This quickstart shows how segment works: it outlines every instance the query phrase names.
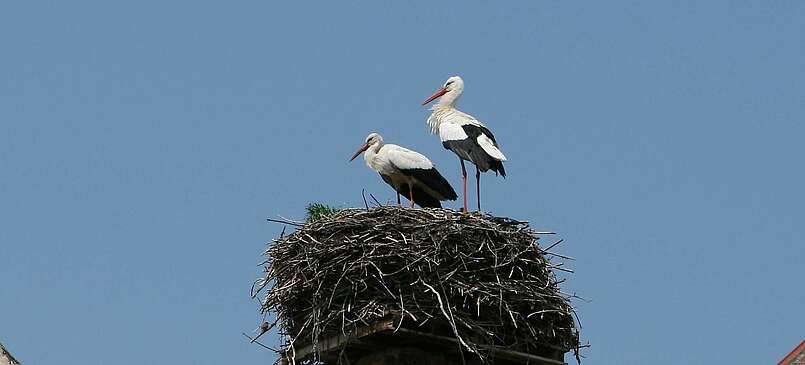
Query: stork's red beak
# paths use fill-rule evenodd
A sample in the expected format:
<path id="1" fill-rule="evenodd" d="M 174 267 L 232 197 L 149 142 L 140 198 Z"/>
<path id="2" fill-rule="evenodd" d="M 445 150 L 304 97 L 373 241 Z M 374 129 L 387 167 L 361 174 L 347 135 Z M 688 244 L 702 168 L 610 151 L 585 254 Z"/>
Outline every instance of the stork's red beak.
<path id="1" fill-rule="evenodd" d="M 368 143 L 365 143 L 358 149 L 350 159 L 350 161 L 354 160 L 357 157 L 362 153 L 368 149 L 370 147 Z"/>
<path id="2" fill-rule="evenodd" d="M 442 96 L 443 95 L 449 91 L 445 88 L 441 88 L 438 90 L 426 100 L 422 103 L 423 106 Z"/>

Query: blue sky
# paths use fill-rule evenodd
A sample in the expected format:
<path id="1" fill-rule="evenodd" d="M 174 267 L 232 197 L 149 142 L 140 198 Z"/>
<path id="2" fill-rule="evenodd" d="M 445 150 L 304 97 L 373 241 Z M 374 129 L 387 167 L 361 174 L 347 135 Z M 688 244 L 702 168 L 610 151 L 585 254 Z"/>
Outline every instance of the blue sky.
<path id="1" fill-rule="evenodd" d="M 537 228 L 558 231 L 566 241 L 560 251 L 577 258 L 566 289 L 591 300 L 578 303 L 583 338 L 591 343 L 584 364 L 774 363 L 803 339 L 805 208 L 805 146 L 805 3 L 798 1 L 573 2 L 569 1 L 381 4 L 377 2 L 296 3 L 181 1 L 112 1 L 22 2 L 0 3 L 0 339 L 25 364 L 268 363 L 273 355 L 241 338 L 259 322 L 258 307 L 247 295 L 265 244 L 282 229 L 264 220 L 279 215 L 300 219 L 307 202 L 320 201 L 344 207 L 362 205 L 361 188 L 389 200 L 393 193 L 363 163 L 346 161 L 370 131 L 428 155 L 455 186 L 460 183 L 458 162 L 428 131 L 421 102 L 450 75 L 461 74 L 467 85 L 460 107 L 488 123 L 509 159 L 507 179 L 483 176 L 484 206 L 494 214 L 529 220 Z"/>

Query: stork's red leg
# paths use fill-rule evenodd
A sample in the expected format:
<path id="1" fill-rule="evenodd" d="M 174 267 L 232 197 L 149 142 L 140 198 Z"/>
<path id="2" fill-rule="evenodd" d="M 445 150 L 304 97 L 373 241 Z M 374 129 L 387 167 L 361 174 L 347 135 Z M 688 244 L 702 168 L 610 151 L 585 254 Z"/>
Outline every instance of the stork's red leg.
<path id="1" fill-rule="evenodd" d="M 479 213 L 481 211 L 480 198 L 480 172 L 477 166 L 476 167 L 476 189 L 477 199 L 478 209 Z"/>
<path id="2" fill-rule="evenodd" d="M 409 184 L 409 189 L 410 203 L 410 207 L 413 208 L 414 208 L 414 201 L 413 192 L 413 188 L 412 184 Z"/>
<path id="3" fill-rule="evenodd" d="M 465 167 L 465 165 L 463 159 L 459 158 L 460 160 L 462 171 L 463 193 L 463 206 L 464 212 L 468 212 L 467 195 L 467 173 Z"/>
<path id="4" fill-rule="evenodd" d="M 400 206 L 401 206 L 401 199 L 399 191 L 397 194 L 397 205 Z"/>

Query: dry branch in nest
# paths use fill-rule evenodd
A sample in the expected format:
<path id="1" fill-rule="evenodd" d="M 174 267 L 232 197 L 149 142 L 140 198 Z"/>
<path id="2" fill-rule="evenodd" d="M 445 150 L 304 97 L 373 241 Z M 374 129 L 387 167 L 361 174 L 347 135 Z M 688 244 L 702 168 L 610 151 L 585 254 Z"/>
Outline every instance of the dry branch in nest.
<path id="1" fill-rule="evenodd" d="M 550 261 L 537 244 L 537 234 L 524 222 L 477 213 L 462 213 L 444 209 L 407 209 L 395 207 L 378 207 L 371 209 L 347 209 L 316 221 L 297 225 L 297 231 L 274 240 L 266 251 L 265 276 L 257 280 L 252 295 L 256 297 L 263 289 L 262 312 L 275 312 L 281 333 L 286 341 L 283 349 L 291 359 L 294 349 L 307 345 L 315 347 L 319 340 L 329 336 L 352 333 L 356 328 L 390 316 L 398 319 L 399 326 L 448 335 L 458 339 L 465 352 L 474 353 L 486 362 L 494 348 L 539 354 L 555 351 L 578 353 L 579 340 L 569 296 L 561 293 L 553 270 L 562 265 Z"/>

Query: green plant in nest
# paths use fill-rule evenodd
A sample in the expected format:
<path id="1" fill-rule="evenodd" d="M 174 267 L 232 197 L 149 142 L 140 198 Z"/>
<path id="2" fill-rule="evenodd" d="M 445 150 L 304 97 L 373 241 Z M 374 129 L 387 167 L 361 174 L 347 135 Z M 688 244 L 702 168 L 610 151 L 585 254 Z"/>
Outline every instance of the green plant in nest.
<path id="1" fill-rule="evenodd" d="M 330 206 L 325 204 L 319 203 L 310 203 L 306 208 L 307 215 L 306 222 L 313 222 L 325 218 L 329 217 L 336 213 L 339 209 Z"/>

